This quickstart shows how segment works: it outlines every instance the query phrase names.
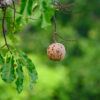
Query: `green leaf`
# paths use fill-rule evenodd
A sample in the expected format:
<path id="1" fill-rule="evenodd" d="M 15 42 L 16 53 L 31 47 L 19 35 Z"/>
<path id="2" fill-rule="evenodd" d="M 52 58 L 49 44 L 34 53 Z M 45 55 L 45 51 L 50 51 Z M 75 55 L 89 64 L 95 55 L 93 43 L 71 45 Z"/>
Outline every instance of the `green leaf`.
<path id="1" fill-rule="evenodd" d="M 25 8 L 27 3 L 27 0 L 21 0 L 20 11 L 21 14 L 24 13 Z"/>
<path id="2" fill-rule="evenodd" d="M 32 10 L 33 0 L 21 0 L 20 13 L 24 15 L 22 16 L 26 19 L 28 19 L 28 16 L 32 14 Z"/>
<path id="3" fill-rule="evenodd" d="M 8 83 L 9 83 L 13 82 L 15 78 L 14 67 L 14 57 L 13 56 L 11 57 L 7 57 L 5 65 L 4 63 L 1 70 L 2 71 L 1 76 L 2 80 L 3 80 Z"/>
<path id="4" fill-rule="evenodd" d="M 4 59 L 2 55 L 0 53 L 0 65 L 3 64 L 4 64 Z"/>
<path id="5" fill-rule="evenodd" d="M 30 15 L 32 14 L 32 12 L 33 0 L 29 0 L 28 3 L 27 10 L 27 14 Z"/>
<path id="6" fill-rule="evenodd" d="M 24 21 L 21 16 L 17 18 L 16 21 L 16 27 L 19 32 L 23 27 L 24 23 Z"/>
<path id="7" fill-rule="evenodd" d="M 5 62 L 4 59 L 0 53 L 0 71 L 1 73 L 2 66 Z"/>
<path id="8" fill-rule="evenodd" d="M 16 20 L 17 26 L 21 27 L 25 25 L 26 23 L 27 22 L 28 22 L 29 17 L 32 13 L 33 0 L 21 0 L 20 9 L 20 15 Z M 19 29 L 19 28 L 18 27 L 18 29 Z"/>
<path id="9" fill-rule="evenodd" d="M 6 17 L 8 18 L 5 18 L 5 20 L 7 27 L 7 31 L 9 34 L 8 35 L 10 39 L 12 42 L 13 43 L 15 44 L 17 39 L 16 39 L 14 35 L 15 29 L 13 27 L 14 20 L 13 15 L 14 17 L 13 12 L 13 10 L 11 8 L 7 8 L 6 13 Z"/>
<path id="10" fill-rule="evenodd" d="M 41 6 L 40 4 L 42 13 L 41 16 L 41 20 L 42 26 L 40 27 L 45 28 L 46 28 L 51 25 L 51 18 L 53 17 L 54 13 L 54 9 L 53 5 L 52 0 L 41 0 Z"/>
<path id="11" fill-rule="evenodd" d="M 17 76 L 17 82 L 16 80 L 17 89 L 18 93 L 21 93 L 23 89 L 23 81 L 24 75 L 23 74 L 22 65 L 20 59 L 18 59 L 17 62 L 17 70 L 16 68 Z"/>
<path id="12" fill-rule="evenodd" d="M 8 18 L 5 18 L 5 23 L 6 21 L 8 31 L 10 34 L 14 33 L 13 26 L 13 16 L 12 12 L 13 10 L 9 8 L 6 10 L 6 17 Z"/>
<path id="13" fill-rule="evenodd" d="M 23 58 L 24 64 L 27 68 L 30 76 L 31 78 L 30 86 L 32 89 L 32 83 L 36 83 L 36 81 L 38 77 L 37 72 L 33 63 L 25 54 L 21 54 L 22 58 Z"/>

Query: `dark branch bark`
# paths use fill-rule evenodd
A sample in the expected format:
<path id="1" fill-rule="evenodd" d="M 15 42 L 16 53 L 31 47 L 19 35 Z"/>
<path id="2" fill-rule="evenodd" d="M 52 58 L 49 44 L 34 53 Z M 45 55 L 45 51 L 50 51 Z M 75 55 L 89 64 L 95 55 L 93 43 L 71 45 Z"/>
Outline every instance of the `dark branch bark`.
<path id="1" fill-rule="evenodd" d="M 16 18 L 15 13 L 16 11 L 15 4 L 14 0 L 12 0 L 14 9 L 14 17 L 13 28 L 15 27 L 15 16 Z"/>
<path id="2" fill-rule="evenodd" d="M 11 52 L 7 42 L 5 31 L 4 27 L 4 23 L 6 12 L 6 8 L 3 8 L 3 15 L 2 24 L 3 34 L 5 42 L 5 44 L 12 55 L 12 52 Z"/>
<path id="3" fill-rule="evenodd" d="M 65 41 L 70 42 L 75 41 L 77 40 L 71 40 L 63 38 L 59 33 L 58 35 L 57 28 L 56 20 L 55 16 L 53 16 L 54 26 L 54 30 L 55 30 L 53 34 L 53 42 L 56 43 L 56 39 L 55 38 L 57 34 L 63 41 Z"/>
<path id="4" fill-rule="evenodd" d="M 63 38 L 60 34 L 57 33 L 56 35 L 57 35 L 64 41 L 71 42 L 76 41 L 78 40 L 71 40 Z"/>
<path id="5" fill-rule="evenodd" d="M 56 19 L 54 15 L 53 17 L 54 25 L 55 30 L 53 36 L 53 42 L 56 43 L 56 39 L 55 38 L 57 31 Z"/>

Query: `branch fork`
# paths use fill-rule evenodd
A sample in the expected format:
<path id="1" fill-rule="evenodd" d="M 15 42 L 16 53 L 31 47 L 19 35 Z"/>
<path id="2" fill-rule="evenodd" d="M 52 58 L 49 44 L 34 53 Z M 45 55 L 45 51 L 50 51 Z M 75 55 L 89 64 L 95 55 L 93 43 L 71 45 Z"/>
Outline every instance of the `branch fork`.
<path id="1" fill-rule="evenodd" d="M 56 20 L 55 16 L 53 16 L 54 26 L 54 30 L 55 30 L 53 34 L 53 42 L 56 43 L 56 38 L 55 40 L 56 36 L 56 35 L 60 37 L 58 38 L 61 38 L 63 41 L 72 42 L 77 40 L 71 40 L 63 38 L 59 33 L 58 35 L 57 28 Z"/>

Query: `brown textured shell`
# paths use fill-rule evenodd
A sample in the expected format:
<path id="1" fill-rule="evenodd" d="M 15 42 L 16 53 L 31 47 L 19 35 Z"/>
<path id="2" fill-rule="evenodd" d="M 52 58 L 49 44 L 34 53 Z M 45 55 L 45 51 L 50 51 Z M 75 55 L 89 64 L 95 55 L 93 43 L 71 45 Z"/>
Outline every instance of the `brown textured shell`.
<path id="1" fill-rule="evenodd" d="M 47 54 L 50 59 L 54 61 L 59 61 L 63 59 L 64 59 L 66 52 L 64 45 L 60 43 L 54 43 L 50 45 L 47 50 Z"/>

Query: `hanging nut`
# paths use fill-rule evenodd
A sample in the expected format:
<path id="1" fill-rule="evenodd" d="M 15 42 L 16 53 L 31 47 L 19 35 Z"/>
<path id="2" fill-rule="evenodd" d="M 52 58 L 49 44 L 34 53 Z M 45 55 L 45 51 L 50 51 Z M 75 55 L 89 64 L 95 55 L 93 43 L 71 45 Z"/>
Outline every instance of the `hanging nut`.
<path id="1" fill-rule="evenodd" d="M 66 52 L 64 45 L 60 43 L 54 43 L 50 45 L 47 50 L 47 54 L 50 59 L 54 61 L 59 61 L 63 59 L 64 59 Z"/>

